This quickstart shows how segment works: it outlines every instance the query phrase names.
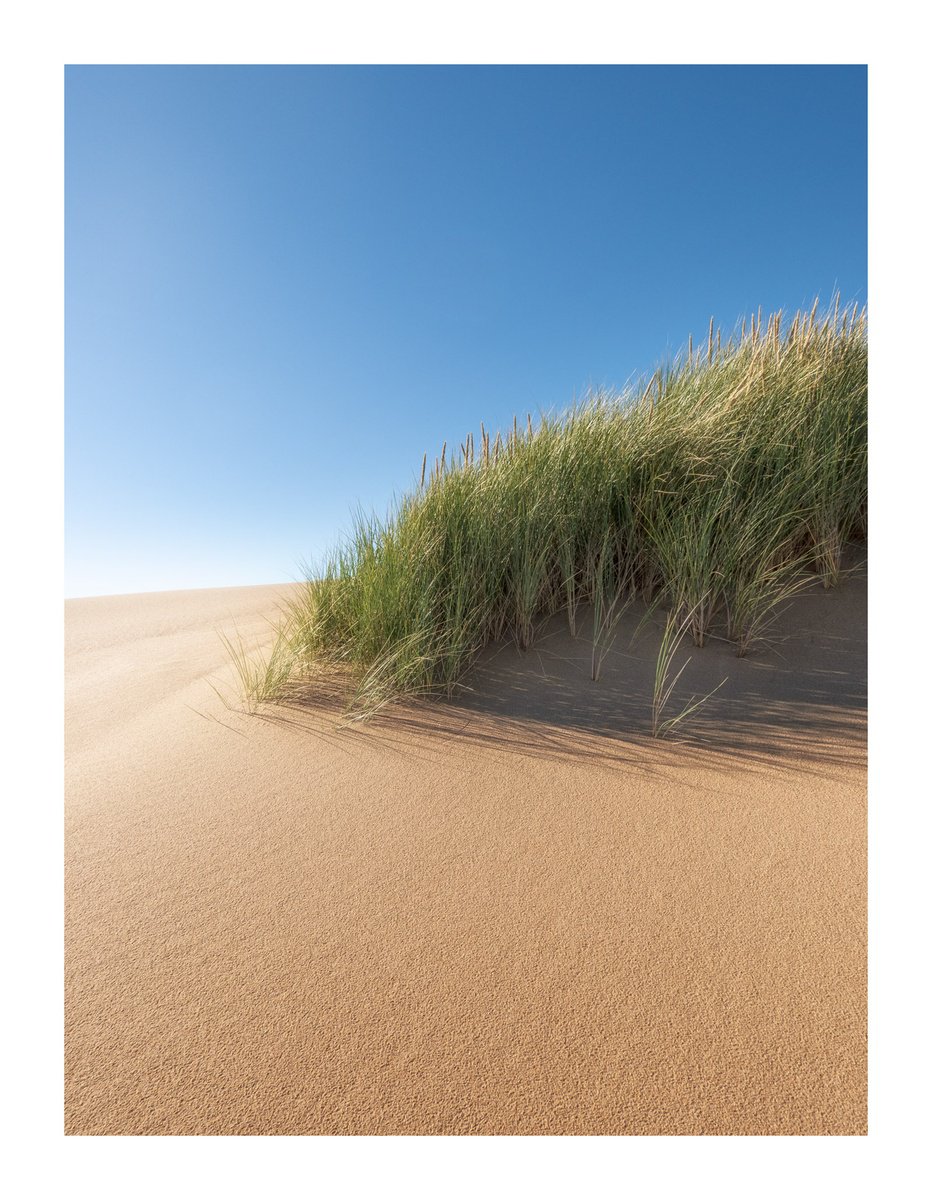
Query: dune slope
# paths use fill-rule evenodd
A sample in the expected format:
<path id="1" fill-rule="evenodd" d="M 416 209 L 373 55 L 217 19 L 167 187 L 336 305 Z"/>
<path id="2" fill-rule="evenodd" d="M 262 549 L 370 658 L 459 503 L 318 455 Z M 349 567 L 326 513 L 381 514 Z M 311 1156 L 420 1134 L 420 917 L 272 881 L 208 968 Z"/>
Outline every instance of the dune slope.
<path id="1" fill-rule="evenodd" d="M 697 651 L 683 678 L 684 698 L 730 677 L 693 727 L 696 741 L 675 747 L 643 737 L 656 631 L 623 630 L 596 686 L 589 677 L 589 647 L 553 624 L 526 655 L 502 646 L 486 652 L 458 702 L 408 707 L 364 727 L 342 728 L 327 705 L 284 710 L 274 722 L 227 712 L 207 683 L 231 678 L 217 628 L 261 637 L 283 588 L 247 588 L 66 602 L 66 1131 L 72 1134 L 855 1134 L 866 1133 L 865 582 L 802 598 L 787 623 L 795 636 L 774 650 L 739 662 L 723 644 Z"/>

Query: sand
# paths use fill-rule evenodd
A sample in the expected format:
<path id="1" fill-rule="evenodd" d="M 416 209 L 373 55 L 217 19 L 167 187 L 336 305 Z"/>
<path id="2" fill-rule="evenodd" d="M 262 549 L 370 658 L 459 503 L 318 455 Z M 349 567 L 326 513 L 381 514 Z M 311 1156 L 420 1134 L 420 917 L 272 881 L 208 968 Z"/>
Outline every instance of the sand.
<path id="1" fill-rule="evenodd" d="M 802 598 L 782 625 L 795 636 L 769 651 L 738 661 L 723 642 L 695 651 L 683 679 L 683 701 L 729 677 L 680 746 L 645 737 L 655 628 L 630 645 L 635 613 L 593 684 L 588 645 L 551 622 L 532 652 L 490 648 L 458 702 L 408 707 L 364 727 L 344 727 L 323 700 L 284 710 L 274 722 L 228 711 L 209 686 L 232 678 L 216 629 L 260 637 L 286 588 L 246 588 L 78 600 L 66 602 L 66 1132 L 79 1135 L 464 1134 L 864 1134 L 866 1130 L 866 978 L 865 580 Z"/>

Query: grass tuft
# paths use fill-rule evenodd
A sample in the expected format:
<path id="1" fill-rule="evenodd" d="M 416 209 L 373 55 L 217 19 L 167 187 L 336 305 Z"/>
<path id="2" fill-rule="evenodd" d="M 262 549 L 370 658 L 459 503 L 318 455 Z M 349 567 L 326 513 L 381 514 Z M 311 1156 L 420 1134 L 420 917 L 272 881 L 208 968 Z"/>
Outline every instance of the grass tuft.
<path id="1" fill-rule="evenodd" d="M 418 484 L 384 519 L 358 516 L 351 534 L 293 604 L 270 655 L 257 664 L 240 647 L 229 646 L 251 705 L 276 700 L 303 679 L 336 666 L 355 682 L 351 711 L 364 716 L 403 696 L 452 692 L 484 644 L 507 636 L 529 649 L 543 618 L 563 610 L 575 635 L 580 603 L 594 606 L 593 675 L 596 679 L 620 612 L 637 594 L 670 610 L 667 646 L 683 632 L 700 648 L 709 636 L 726 636 L 743 655 L 762 642 L 777 606 L 811 582 L 831 587 L 840 579 L 842 544 L 866 535 L 867 453 L 867 312 L 833 298 L 828 310 L 753 316 L 726 338 L 712 321 L 707 337 L 620 394 L 596 393 L 560 417 L 518 423 L 493 438 L 484 425 L 461 441 L 458 457 L 445 443 L 431 471 L 425 454 Z M 654 731 L 675 727 L 657 713 Z"/>
<path id="2" fill-rule="evenodd" d="M 651 733 L 654 738 L 665 738 L 699 710 L 727 681 L 727 677 L 701 699 L 695 696 L 674 716 L 664 717 L 675 689 L 691 659 L 687 659 L 672 678 L 673 661 L 687 632 L 693 625 L 695 613 L 691 610 L 678 617 L 672 610 L 667 617 L 657 659 L 651 713 Z"/>

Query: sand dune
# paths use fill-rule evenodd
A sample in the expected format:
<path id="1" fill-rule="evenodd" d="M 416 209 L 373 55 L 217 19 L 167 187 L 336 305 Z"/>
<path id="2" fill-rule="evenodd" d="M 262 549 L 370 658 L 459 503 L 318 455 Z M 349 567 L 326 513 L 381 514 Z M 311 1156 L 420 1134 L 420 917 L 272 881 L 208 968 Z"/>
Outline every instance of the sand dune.
<path id="1" fill-rule="evenodd" d="M 644 737 L 656 632 L 624 630 L 597 686 L 589 677 L 589 648 L 552 623 L 529 654 L 489 649 L 457 703 L 409 707 L 364 727 L 341 728 L 333 711 L 307 702 L 266 721 L 228 712 L 208 684 L 231 679 L 217 628 L 261 638 L 285 588 L 251 588 L 92 599 L 66 602 L 66 1130 L 73 1134 L 863 1134 L 866 1130 L 865 582 L 857 579 L 801 599 L 784 626 L 795 635 L 772 651 L 740 661 L 721 643 L 696 652 L 683 678 L 684 699 L 729 677 L 679 747 Z"/>

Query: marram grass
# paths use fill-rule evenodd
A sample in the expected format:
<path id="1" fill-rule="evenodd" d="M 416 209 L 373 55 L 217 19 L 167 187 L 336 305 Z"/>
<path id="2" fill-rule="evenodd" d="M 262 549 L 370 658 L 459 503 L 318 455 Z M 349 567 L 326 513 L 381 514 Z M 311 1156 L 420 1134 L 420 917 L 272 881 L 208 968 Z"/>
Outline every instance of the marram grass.
<path id="1" fill-rule="evenodd" d="M 483 645 L 510 636 L 527 649 L 544 619 L 562 610 L 574 635 L 579 604 L 594 608 L 593 674 L 596 678 L 616 614 L 636 597 L 666 606 L 670 628 L 684 628 L 699 648 L 714 629 L 744 655 L 763 636 L 775 608 L 813 577 L 829 588 L 839 579 L 841 547 L 866 533 L 867 457 L 867 313 L 835 302 L 829 310 L 757 316 L 727 339 L 710 324 L 708 339 L 621 394 L 595 394 L 563 416 L 514 425 L 507 435 L 468 437 L 453 455 L 446 444 L 431 469 L 425 456 L 419 486 L 383 518 L 357 518 L 353 533 L 291 606 L 269 659 L 241 671 L 248 700 L 275 700 L 321 671 L 345 670 L 353 682 L 351 711 L 363 716 L 400 697 L 453 690 Z"/>

